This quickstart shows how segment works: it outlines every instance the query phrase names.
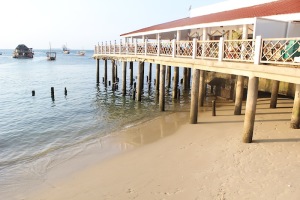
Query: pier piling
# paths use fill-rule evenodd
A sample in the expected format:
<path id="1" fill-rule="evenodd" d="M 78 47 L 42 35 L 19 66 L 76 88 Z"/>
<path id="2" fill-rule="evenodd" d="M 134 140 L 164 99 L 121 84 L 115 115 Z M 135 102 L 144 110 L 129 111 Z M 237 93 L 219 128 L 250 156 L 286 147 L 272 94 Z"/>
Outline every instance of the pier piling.
<path id="1" fill-rule="evenodd" d="M 300 127 L 300 84 L 296 84 L 295 90 L 295 94 L 293 107 L 291 120 L 290 127 L 294 129 L 299 129 Z"/>
<path id="2" fill-rule="evenodd" d="M 280 82 L 276 80 L 273 80 L 272 83 L 271 99 L 270 102 L 270 108 L 276 108 L 277 104 L 277 99 L 278 95 L 279 87 Z"/>
<path id="3" fill-rule="evenodd" d="M 212 116 L 216 116 L 216 104 L 215 100 L 212 100 Z"/>
<path id="4" fill-rule="evenodd" d="M 200 70 L 199 86 L 199 91 L 198 106 L 202 107 L 204 106 L 205 92 L 205 72 L 204 70 Z"/>
<path id="5" fill-rule="evenodd" d="M 35 96 L 35 90 L 32 90 L 32 96 Z"/>
<path id="6" fill-rule="evenodd" d="M 149 79 L 149 83 L 151 83 L 152 79 L 152 63 L 149 63 L 149 74 L 148 72 Z"/>
<path id="7" fill-rule="evenodd" d="M 51 87 L 51 96 L 53 99 L 55 94 L 54 93 L 54 87 Z"/>
<path id="8" fill-rule="evenodd" d="M 236 89 L 235 102 L 234 115 L 241 115 L 242 105 L 243 99 L 244 83 L 244 77 L 242 76 L 238 76 L 236 85 Z"/>
<path id="9" fill-rule="evenodd" d="M 174 78 L 173 87 L 173 91 L 172 95 L 173 99 L 176 99 L 177 97 L 178 86 L 179 72 L 179 67 L 174 67 Z"/>
<path id="10" fill-rule="evenodd" d="M 97 71 L 96 78 L 97 76 L 97 78 L 96 82 L 99 83 L 100 72 L 99 67 L 100 60 L 98 59 L 96 59 Z"/>
<path id="11" fill-rule="evenodd" d="M 167 88 L 169 89 L 171 86 L 171 66 L 168 66 L 167 69 L 167 78 L 166 76 L 167 84 Z"/>
<path id="12" fill-rule="evenodd" d="M 143 62 L 139 62 L 138 71 L 138 78 L 137 82 L 138 80 L 137 87 L 137 101 L 141 101 L 142 92 L 143 76 Z"/>
<path id="13" fill-rule="evenodd" d="M 65 96 L 67 96 L 67 88 L 65 86 L 64 91 Z"/>
<path id="14" fill-rule="evenodd" d="M 133 63 L 131 60 L 130 65 L 130 86 L 134 85 L 133 84 Z"/>
<path id="15" fill-rule="evenodd" d="M 107 86 L 107 61 L 105 58 L 104 63 L 104 82 L 106 88 Z"/>
<path id="16" fill-rule="evenodd" d="M 200 70 L 198 69 L 194 69 L 193 72 L 192 90 L 191 91 L 191 101 L 190 118 L 190 122 L 191 124 L 195 124 L 197 123 L 198 111 L 198 104 L 199 82 Z"/>
<path id="17" fill-rule="evenodd" d="M 159 96 L 159 107 L 160 111 L 165 111 L 165 77 L 166 65 L 162 65 L 160 69 L 160 82 L 159 87 L 160 85 L 159 89 L 160 87 Z"/>
<path id="18" fill-rule="evenodd" d="M 253 135 L 255 118 L 256 110 L 257 99 L 258 93 L 258 85 L 259 81 L 258 77 L 257 77 L 251 76 L 253 77 L 249 77 L 248 84 L 247 98 L 246 102 L 246 106 L 244 122 L 244 127 L 243 142 L 246 143 L 251 143 Z"/>
<path id="19" fill-rule="evenodd" d="M 122 76 L 123 74 L 122 81 L 122 93 L 124 97 L 126 94 L 126 75 L 127 63 L 128 62 L 124 61 L 122 63 Z"/>
<path id="20" fill-rule="evenodd" d="M 156 90 L 158 93 L 160 86 L 159 87 L 160 84 L 160 64 L 156 64 Z"/>

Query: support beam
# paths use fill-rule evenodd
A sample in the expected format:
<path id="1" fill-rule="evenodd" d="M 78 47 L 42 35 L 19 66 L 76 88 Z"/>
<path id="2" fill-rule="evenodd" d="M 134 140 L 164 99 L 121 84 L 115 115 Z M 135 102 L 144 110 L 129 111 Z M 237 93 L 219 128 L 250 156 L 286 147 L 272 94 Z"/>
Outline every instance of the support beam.
<path id="1" fill-rule="evenodd" d="M 100 60 L 98 59 L 96 59 L 97 70 L 96 75 L 96 83 L 99 83 L 100 77 L 99 64 Z"/>
<path id="2" fill-rule="evenodd" d="M 294 103 L 292 113 L 291 122 L 290 127 L 294 129 L 299 129 L 300 127 L 300 84 L 296 84 L 295 87 L 295 92 Z"/>
<path id="3" fill-rule="evenodd" d="M 159 91 L 160 79 L 160 64 L 156 64 L 156 91 Z"/>
<path id="4" fill-rule="evenodd" d="M 202 107 L 204 106 L 205 94 L 206 89 L 205 86 L 206 86 L 205 81 L 205 72 L 204 70 L 200 70 L 199 88 L 199 93 L 198 104 L 201 108 Z"/>
<path id="5" fill-rule="evenodd" d="M 272 86 L 271 97 L 270 104 L 270 108 L 276 108 L 277 104 L 277 100 L 279 88 L 280 81 L 274 80 L 272 80 Z"/>
<path id="6" fill-rule="evenodd" d="M 149 71 L 148 75 L 149 79 L 148 83 L 150 84 L 152 80 L 152 63 L 149 63 Z"/>
<path id="7" fill-rule="evenodd" d="M 160 111 L 165 111 L 165 77 L 166 65 L 162 65 L 160 69 L 160 84 L 159 99 L 159 107 Z"/>
<path id="8" fill-rule="evenodd" d="M 193 72 L 192 88 L 191 93 L 191 101 L 190 118 L 190 123 L 193 124 L 197 124 L 198 110 L 198 104 L 199 88 L 199 84 L 200 70 L 198 69 L 194 69 Z"/>
<path id="9" fill-rule="evenodd" d="M 143 66 L 143 62 L 139 62 L 138 70 L 138 74 L 137 79 L 138 77 L 137 90 L 137 101 L 141 101 L 142 89 L 142 78 L 143 72 L 142 74 Z"/>
<path id="10" fill-rule="evenodd" d="M 122 81 L 122 93 L 124 97 L 126 94 L 126 73 L 127 63 L 128 62 L 124 61 L 122 63 L 122 76 L 123 74 Z"/>
<path id="11" fill-rule="evenodd" d="M 179 81 L 179 67 L 174 67 L 174 78 L 173 87 L 172 98 L 175 99 L 177 98 L 178 85 Z"/>
<path id="12" fill-rule="evenodd" d="M 234 115 L 241 115 L 242 105 L 243 99 L 244 83 L 244 77 L 242 76 L 238 76 L 236 86 L 235 104 Z"/>
<path id="13" fill-rule="evenodd" d="M 243 142 L 246 143 L 250 143 L 252 142 L 254 127 L 255 118 L 256 110 L 257 99 L 258 93 L 258 85 L 259 81 L 258 77 L 257 77 L 251 76 L 253 77 L 249 77 L 248 83 L 248 87 L 247 98 L 245 114 L 244 125 Z"/>

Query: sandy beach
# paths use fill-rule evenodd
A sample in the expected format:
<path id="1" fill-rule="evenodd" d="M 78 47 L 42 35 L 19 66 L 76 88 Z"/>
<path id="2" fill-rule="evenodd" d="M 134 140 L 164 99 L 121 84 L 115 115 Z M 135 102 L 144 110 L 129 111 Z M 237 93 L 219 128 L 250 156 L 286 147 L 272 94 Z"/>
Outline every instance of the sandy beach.
<path id="1" fill-rule="evenodd" d="M 189 199 L 193 200 L 212 199 L 218 199 L 222 200 L 229 199 L 300 199 L 300 144 L 300 130 L 289 129 L 293 100 L 282 98 L 278 100 L 277 109 L 269 109 L 269 98 L 258 99 L 254 138 L 254 142 L 250 144 L 242 144 L 243 120 L 245 115 L 233 116 L 234 104 L 231 102 L 223 103 L 221 107 L 217 101 L 217 116 L 212 117 L 210 107 L 205 107 L 199 110 L 198 124 L 194 125 L 188 124 L 189 110 L 175 113 L 168 113 L 163 116 L 127 129 L 106 139 L 102 145 L 113 146 L 120 150 L 113 156 L 108 156 L 90 164 L 94 157 L 87 155 L 64 165 L 48 174 L 40 189 L 27 196 L 19 199 L 42 200 L 106 200 L 138 199 L 143 200 L 165 200 L 169 199 L 176 200 Z M 243 114 L 245 106 L 243 105 Z"/>

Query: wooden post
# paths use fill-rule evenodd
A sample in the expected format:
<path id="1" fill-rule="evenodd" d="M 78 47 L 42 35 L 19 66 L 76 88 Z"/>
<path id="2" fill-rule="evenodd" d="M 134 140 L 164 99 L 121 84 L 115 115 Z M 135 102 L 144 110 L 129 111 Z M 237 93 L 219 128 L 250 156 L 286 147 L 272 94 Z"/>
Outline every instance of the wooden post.
<path id="1" fill-rule="evenodd" d="M 131 60 L 130 65 L 130 86 L 134 85 L 133 84 L 133 63 Z"/>
<path id="2" fill-rule="evenodd" d="M 239 75 L 237 79 L 236 90 L 235 100 L 235 104 L 234 115 L 241 115 L 242 105 L 243 99 L 244 83 L 244 77 L 240 75 Z"/>
<path id="3" fill-rule="evenodd" d="M 191 91 L 191 101 L 190 118 L 190 122 L 191 124 L 195 124 L 197 123 L 198 111 L 198 102 L 199 88 L 199 84 L 200 70 L 198 69 L 194 69 L 193 72 L 192 90 Z"/>
<path id="4" fill-rule="evenodd" d="M 198 100 L 199 100 L 198 104 L 201 108 L 202 107 L 204 106 L 205 94 L 205 72 L 204 70 L 200 70 L 199 88 L 199 96 Z"/>
<path id="5" fill-rule="evenodd" d="M 64 91 L 65 96 L 67 96 L 67 88 L 65 86 Z"/>
<path id="6" fill-rule="evenodd" d="M 152 79 L 152 63 L 149 63 L 149 74 L 148 72 L 149 79 L 149 83 L 151 83 Z"/>
<path id="7" fill-rule="evenodd" d="M 159 91 L 160 79 L 160 64 L 156 64 L 156 91 Z"/>
<path id="8" fill-rule="evenodd" d="M 138 76 L 137 91 L 137 100 L 140 101 L 141 101 L 142 89 L 142 80 L 143 72 L 142 74 L 143 70 L 143 62 L 140 61 L 139 63 L 138 72 Z"/>
<path id="9" fill-rule="evenodd" d="M 167 84 L 167 88 L 170 88 L 171 84 L 171 66 L 168 66 L 167 69 L 167 78 L 166 76 Z"/>
<path id="10" fill-rule="evenodd" d="M 53 99 L 55 95 L 54 92 L 54 87 L 51 87 L 51 96 Z"/>
<path id="11" fill-rule="evenodd" d="M 272 83 L 271 99 L 270 102 L 270 108 L 276 108 L 277 104 L 277 99 L 278 95 L 279 87 L 280 82 L 276 80 L 273 80 Z"/>
<path id="12" fill-rule="evenodd" d="M 112 85 L 114 85 L 115 81 L 115 60 L 111 60 L 112 66 L 112 79 L 111 82 L 112 80 Z"/>
<path id="13" fill-rule="evenodd" d="M 107 78 L 108 80 L 107 75 L 107 61 L 105 58 L 104 63 L 104 82 L 106 88 L 107 86 Z"/>
<path id="14" fill-rule="evenodd" d="M 174 76 L 173 89 L 172 98 L 175 99 L 177 98 L 178 85 L 179 79 L 179 67 L 174 67 Z"/>
<path id="15" fill-rule="evenodd" d="M 133 92 L 132 97 L 133 95 L 133 100 L 135 100 L 136 96 L 136 83 L 135 81 L 133 89 Z"/>
<path id="16" fill-rule="evenodd" d="M 160 69 L 160 82 L 159 86 L 160 84 L 159 99 L 159 107 L 160 111 L 165 111 L 165 77 L 166 65 L 162 65 Z"/>
<path id="17" fill-rule="evenodd" d="M 258 77 L 251 76 L 253 77 L 249 77 L 248 84 L 247 98 L 246 105 L 245 115 L 244 122 L 244 127 L 243 142 L 246 143 L 250 143 L 252 142 L 254 127 L 255 118 L 256 110 L 257 99 L 258 93 L 258 85 L 259 81 Z"/>
<path id="18" fill-rule="evenodd" d="M 146 63 L 142 62 L 142 90 L 144 90 L 144 78 L 145 80 L 144 73 L 144 68 L 145 64 Z"/>
<path id="19" fill-rule="evenodd" d="M 100 80 L 99 76 L 100 78 L 99 67 L 99 61 L 101 60 L 97 59 L 96 60 L 97 66 L 97 70 L 96 74 L 97 72 L 96 76 L 97 78 L 96 82 L 99 83 L 99 78 Z"/>
<path id="20" fill-rule="evenodd" d="M 35 96 L 35 90 L 32 90 L 32 96 Z"/>
<path id="21" fill-rule="evenodd" d="M 124 61 L 122 63 L 122 76 L 123 74 L 122 81 L 122 93 L 124 97 L 126 94 L 126 73 L 127 63 L 128 62 Z"/>
<path id="22" fill-rule="evenodd" d="M 300 127 L 300 84 L 296 84 L 295 87 L 295 92 L 294 103 L 293 107 L 291 120 L 290 127 L 294 129 L 299 129 Z"/>

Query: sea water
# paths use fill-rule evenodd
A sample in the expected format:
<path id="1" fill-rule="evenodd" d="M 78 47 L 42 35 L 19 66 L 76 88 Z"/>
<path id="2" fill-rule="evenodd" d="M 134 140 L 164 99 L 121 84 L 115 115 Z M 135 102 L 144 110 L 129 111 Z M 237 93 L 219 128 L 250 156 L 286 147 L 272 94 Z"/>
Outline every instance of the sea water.
<path id="1" fill-rule="evenodd" d="M 0 61 L 0 194 L 4 195 L 23 185 L 34 180 L 38 177 L 42 177 L 49 169 L 69 159 L 81 151 L 85 145 L 96 139 L 106 136 L 113 132 L 130 126 L 141 121 L 145 121 L 160 115 L 157 96 L 155 91 L 154 80 L 156 72 L 154 64 L 152 68 L 152 80 L 149 88 L 146 78 L 148 74 L 149 64 L 145 63 L 145 81 L 143 97 L 141 102 L 133 101 L 132 96 L 132 89 L 129 83 L 129 65 L 127 65 L 127 95 L 122 97 L 122 70 L 121 63 L 117 62 L 119 82 L 119 88 L 113 92 L 111 86 L 105 87 L 102 82 L 104 63 L 100 60 L 100 84 L 96 84 L 96 62 L 92 57 L 94 51 L 86 51 L 86 56 L 78 56 L 74 50 L 69 54 L 63 54 L 61 50 L 57 50 L 57 60 L 47 62 L 46 55 L 47 50 L 35 50 L 34 59 L 12 59 L 12 50 L 1 50 Z M 175 103 L 171 99 L 171 89 L 167 91 L 166 107 L 170 106 Z M 110 60 L 108 62 L 108 80 L 111 80 Z M 181 100 L 179 104 L 185 104 L 189 101 L 188 97 Z M 136 78 L 137 63 L 134 64 L 134 75 Z M 51 97 L 51 87 L 54 87 L 54 98 Z M 31 96 L 34 89 L 36 96 Z M 181 109 L 178 106 L 171 109 Z M 65 96 L 65 87 L 68 92 Z"/>

